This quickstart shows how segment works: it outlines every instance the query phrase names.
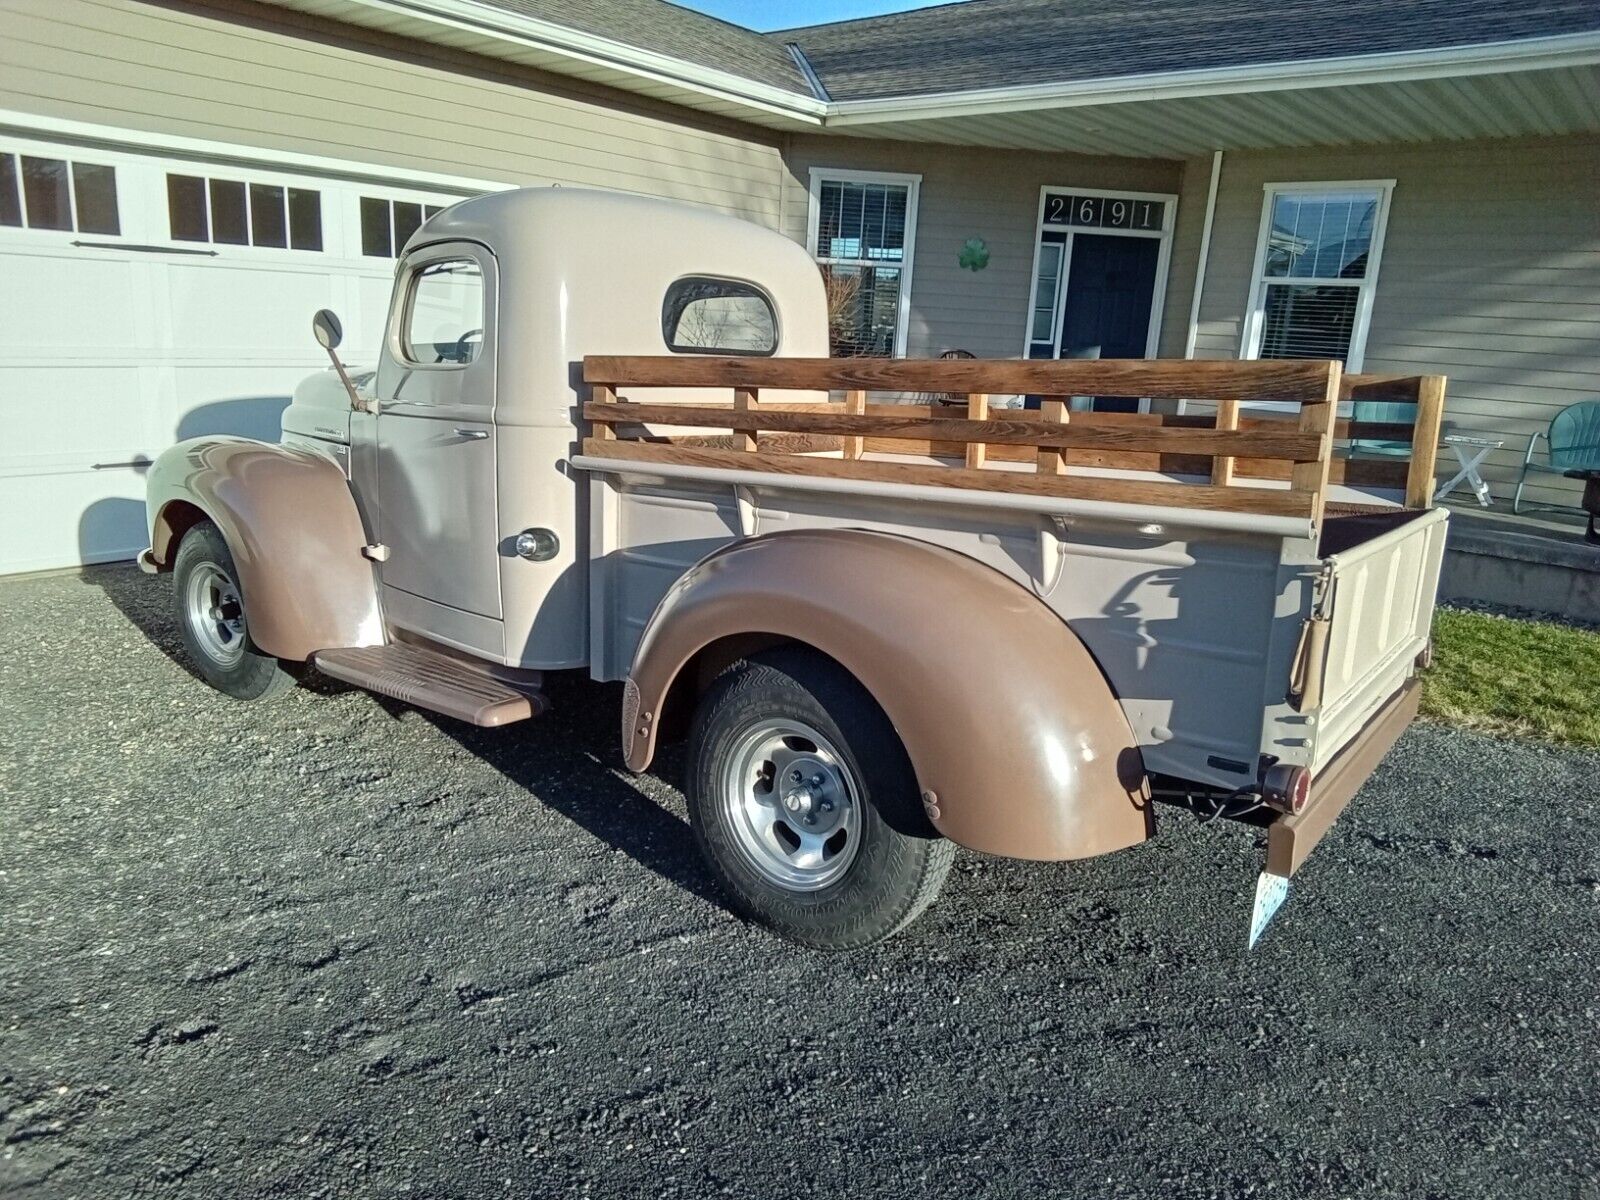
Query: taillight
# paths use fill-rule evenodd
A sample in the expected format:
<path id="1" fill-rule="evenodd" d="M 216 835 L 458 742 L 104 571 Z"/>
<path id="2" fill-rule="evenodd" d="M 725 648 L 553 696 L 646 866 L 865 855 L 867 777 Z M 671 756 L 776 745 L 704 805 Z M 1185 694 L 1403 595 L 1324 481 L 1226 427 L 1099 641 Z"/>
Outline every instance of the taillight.
<path id="1" fill-rule="evenodd" d="M 1304 766 L 1290 766 L 1279 764 L 1269 768 L 1262 782 L 1264 803 L 1275 810 L 1291 815 L 1296 815 L 1304 811 L 1309 801 L 1312 778 L 1311 770 Z"/>

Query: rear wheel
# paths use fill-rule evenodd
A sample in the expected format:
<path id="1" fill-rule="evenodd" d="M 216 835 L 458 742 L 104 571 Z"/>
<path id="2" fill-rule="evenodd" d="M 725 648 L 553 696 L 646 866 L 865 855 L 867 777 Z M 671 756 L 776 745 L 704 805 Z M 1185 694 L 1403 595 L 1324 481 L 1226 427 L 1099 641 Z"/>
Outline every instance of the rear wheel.
<path id="1" fill-rule="evenodd" d="M 276 658 L 261 653 L 250 638 L 243 597 L 232 556 L 219 530 L 209 522 L 199 523 L 184 536 L 174 563 L 174 608 L 184 645 L 197 672 L 215 688 L 240 700 L 265 699 L 294 687 L 295 679 Z"/>
<path id="2" fill-rule="evenodd" d="M 952 860 L 955 847 L 938 836 L 922 811 L 914 772 L 891 723 L 863 687 L 837 663 L 815 652 L 796 648 L 769 652 L 733 666 L 712 685 L 697 711 L 689 754 L 688 807 L 696 837 L 710 865 L 743 914 L 789 938 L 817 948 L 848 949 L 881 941 L 905 927 L 936 897 Z"/>

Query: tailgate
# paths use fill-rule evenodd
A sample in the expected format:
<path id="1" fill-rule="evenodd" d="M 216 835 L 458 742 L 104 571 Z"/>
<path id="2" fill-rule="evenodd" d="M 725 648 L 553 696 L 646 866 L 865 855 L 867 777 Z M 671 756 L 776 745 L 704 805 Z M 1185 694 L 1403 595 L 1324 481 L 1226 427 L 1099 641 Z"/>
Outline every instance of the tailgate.
<path id="1" fill-rule="evenodd" d="M 1324 560 L 1327 576 L 1320 616 L 1328 622 L 1315 738 L 1314 771 L 1327 763 L 1400 688 L 1413 671 L 1415 659 L 1427 645 L 1446 536 L 1447 512 L 1436 508 L 1407 523 Z"/>

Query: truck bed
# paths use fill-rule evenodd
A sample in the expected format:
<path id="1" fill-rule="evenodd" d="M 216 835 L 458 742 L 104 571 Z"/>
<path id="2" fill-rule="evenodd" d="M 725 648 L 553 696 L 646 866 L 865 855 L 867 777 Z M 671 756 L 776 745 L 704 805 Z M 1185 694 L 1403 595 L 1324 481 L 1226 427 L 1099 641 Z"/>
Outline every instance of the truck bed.
<path id="1" fill-rule="evenodd" d="M 692 564 L 731 540 L 792 529 L 861 527 L 931 541 L 982 561 L 1042 598 L 1086 645 L 1118 696 L 1150 771 L 1226 790 L 1254 781 L 1262 756 L 1315 769 L 1327 763 L 1404 684 L 1426 642 L 1446 515 L 1420 506 L 1349 516 L 1327 515 L 1341 379 L 1333 363 L 1014 363 L 650 358 L 587 362 L 596 395 L 584 409 L 596 429 L 573 464 L 591 471 L 591 663 L 597 677 L 622 678 L 656 602 Z M 1097 419 L 1124 415 L 1070 412 L 1064 396 L 1110 394 L 1214 400 L 1214 424 Z M 990 419 L 980 392 L 952 415 L 917 406 L 867 406 L 868 386 L 917 390 L 1017 392 L 1045 397 L 1040 411 Z M 1301 400 L 1301 418 L 1241 428 L 1236 397 Z M 654 386 L 676 388 L 673 405 L 629 402 L 618 393 Z M 794 387 L 845 393 L 840 403 L 794 396 Z M 715 386 L 736 390 L 732 405 L 704 393 Z M 760 397 L 761 387 L 784 387 L 782 401 Z"/>

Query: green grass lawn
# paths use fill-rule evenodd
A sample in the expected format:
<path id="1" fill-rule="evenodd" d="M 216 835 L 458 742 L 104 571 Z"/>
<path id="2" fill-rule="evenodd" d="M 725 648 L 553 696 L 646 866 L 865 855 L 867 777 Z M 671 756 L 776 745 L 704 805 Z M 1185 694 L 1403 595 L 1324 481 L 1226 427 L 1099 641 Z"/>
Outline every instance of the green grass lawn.
<path id="1" fill-rule="evenodd" d="M 1481 730 L 1537 738 L 1558 743 L 1600 748 L 1600 632 L 1546 622 L 1505 618 L 1459 609 L 1439 608 L 1434 623 L 1435 659 L 1424 677 L 1422 712 L 1428 717 Z"/>

